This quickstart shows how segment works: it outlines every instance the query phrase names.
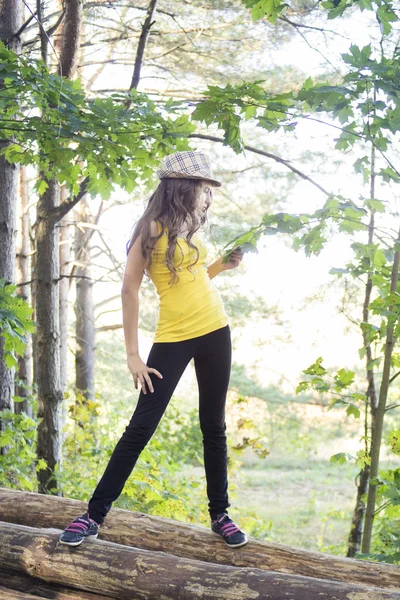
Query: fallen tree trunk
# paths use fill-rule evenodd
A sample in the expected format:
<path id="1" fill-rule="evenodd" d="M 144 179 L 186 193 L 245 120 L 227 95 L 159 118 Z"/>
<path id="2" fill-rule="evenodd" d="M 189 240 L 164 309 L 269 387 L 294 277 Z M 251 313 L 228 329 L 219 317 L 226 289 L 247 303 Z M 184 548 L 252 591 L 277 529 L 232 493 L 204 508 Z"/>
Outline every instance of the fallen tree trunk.
<path id="1" fill-rule="evenodd" d="M 47 599 L 66 600 L 110 600 L 110 596 L 105 596 L 79 590 L 75 590 L 62 585 L 48 582 L 41 580 L 24 573 L 14 570 L 0 568 L 0 584 L 10 592 L 16 591 L 26 593 L 26 597 L 38 599 L 42 597 Z M 0 598 L 3 600 L 2 590 L 4 589 L 0 587 Z M 17 596 L 12 597 L 17 598 Z"/>
<path id="2" fill-rule="evenodd" d="M 270 600 L 347 600 L 400 600 L 400 593 L 380 589 L 256 569 L 240 568 L 183 558 L 162 552 L 154 552 L 98 540 L 89 541 L 78 548 L 70 548 L 58 542 L 59 530 L 35 528 L 0 522 L 0 563 L 7 568 L 18 569 L 45 580 L 96 593 L 101 592 L 119 600 L 173 600 L 177 599 L 192 600 L 247 600 L 264 598 Z"/>
<path id="3" fill-rule="evenodd" d="M 8 589 L 0 585 L 0 598 L 3 600 L 46 600 L 46 598 L 41 596 L 33 595 Z"/>
<path id="4" fill-rule="evenodd" d="M 179 556 L 203 561 L 243 567 L 248 567 L 351 583 L 400 590 L 400 567 L 392 565 L 344 558 L 251 539 L 243 548 L 230 549 L 208 529 L 163 518 L 115 508 L 109 514 L 99 533 L 101 539 L 149 550 L 164 551 Z M 87 510 L 87 504 L 77 500 L 0 488 L 0 520 L 20 524 L 63 529 L 69 521 Z"/>

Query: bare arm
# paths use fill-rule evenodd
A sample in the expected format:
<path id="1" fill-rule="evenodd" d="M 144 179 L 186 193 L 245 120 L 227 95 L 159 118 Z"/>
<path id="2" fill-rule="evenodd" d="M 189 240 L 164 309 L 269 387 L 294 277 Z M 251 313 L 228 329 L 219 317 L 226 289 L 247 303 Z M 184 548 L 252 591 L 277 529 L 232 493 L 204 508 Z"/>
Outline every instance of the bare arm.
<path id="1" fill-rule="evenodd" d="M 223 263 L 223 257 L 218 258 L 215 262 L 210 265 L 207 269 L 210 279 L 211 279 L 223 271 L 231 269 L 237 267 L 240 263 L 243 257 L 243 252 L 239 247 L 230 254 L 230 258 L 227 263 Z"/>
<path id="2" fill-rule="evenodd" d="M 140 381 L 143 393 L 147 393 L 146 388 L 146 381 L 151 392 L 154 392 L 149 373 L 155 373 L 162 379 L 162 375 L 155 369 L 149 368 L 141 359 L 139 354 L 138 335 L 139 299 L 139 289 L 143 279 L 145 260 L 142 255 L 141 246 L 141 234 L 135 241 L 129 252 L 126 265 L 121 293 L 123 318 L 123 324 L 128 366 L 133 376 L 135 388 L 138 389 L 138 380 Z M 152 235 L 156 235 L 154 228 L 157 232 L 157 227 L 152 221 L 151 228 Z"/>
<path id="3" fill-rule="evenodd" d="M 207 267 L 207 271 L 210 278 L 211 279 L 225 270 L 226 270 L 226 264 L 222 264 L 222 257 L 221 257 Z"/>
<path id="4" fill-rule="evenodd" d="M 138 326 L 139 304 L 139 289 L 143 279 L 145 259 L 143 258 L 141 250 L 141 235 L 139 235 L 131 249 L 128 255 L 121 293 L 123 317 L 123 324 L 125 341 L 127 356 L 134 356 L 139 354 L 138 341 Z"/>

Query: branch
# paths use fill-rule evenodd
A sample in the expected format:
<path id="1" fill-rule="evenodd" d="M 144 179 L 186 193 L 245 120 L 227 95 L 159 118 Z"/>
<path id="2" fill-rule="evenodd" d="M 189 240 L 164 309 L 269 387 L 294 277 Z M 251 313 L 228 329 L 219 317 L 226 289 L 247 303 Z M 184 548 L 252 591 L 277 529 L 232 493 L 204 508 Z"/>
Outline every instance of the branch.
<path id="1" fill-rule="evenodd" d="M 246 145 L 245 144 L 244 148 L 254 153 L 271 158 L 277 162 L 282 164 L 302 178 L 308 181 L 315 186 L 327 196 L 331 196 L 333 194 L 326 190 L 316 182 L 293 166 L 286 160 L 280 157 L 269 152 Z M 224 139 L 202 134 L 197 134 L 193 133 L 188 135 L 189 138 L 198 138 L 223 143 Z"/>
<path id="2" fill-rule="evenodd" d="M 400 404 L 396 404 L 398 405 L 388 405 L 385 410 L 385 412 L 390 411 L 388 410 L 392 410 L 399 407 L 400 407 Z"/>
<path id="3" fill-rule="evenodd" d="M 89 177 L 87 177 L 81 182 L 79 191 L 77 195 L 71 199 L 61 204 L 56 208 L 51 211 L 50 216 L 56 221 L 54 222 L 59 222 L 76 204 L 80 201 L 87 192 L 87 186 L 89 182 Z"/>
<path id="4" fill-rule="evenodd" d="M 129 90 L 136 89 L 138 85 L 140 78 L 140 74 L 143 61 L 144 52 L 147 39 L 149 35 L 151 26 L 156 22 L 152 20 L 156 5 L 157 0 L 150 0 L 146 17 L 145 21 L 142 27 L 142 31 L 140 36 L 136 54 L 134 71 L 131 83 Z"/>
<path id="5" fill-rule="evenodd" d="M 74 275 L 62 275 L 58 278 L 53 280 L 53 282 L 57 282 L 60 281 L 65 278 L 77 278 L 93 280 L 91 277 Z M 37 281 L 37 280 L 38 279 L 34 278 L 31 280 L 27 281 L 16 284 L 15 283 L 16 287 L 24 287 L 22 286 L 30 285 Z"/>
<path id="6" fill-rule="evenodd" d="M 121 324 L 115 324 L 111 325 L 107 325 L 101 326 L 95 329 L 96 333 L 105 331 L 116 330 L 123 328 L 123 325 Z"/>
<path id="7" fill-rule="evenodd" d="M 306 24 L 296 23 L 287 18 L 287 17 L 283 15 L 279 17 L 278 18 L 278 19 L 286 22 L 296 28 L 304 28 L 312 30 L 320 31 L 320 32 L 324 33 L 328 32 L 339 36 L 343 38 L 344 39 L 348 39 L 344 35 L 337 32 L 333 30 L 321 28 L 319 27 L 307 25 Z"/>
<path id="8" fill-rule="evenodd" d="M 390 384 L 400 375 L 400 371 L 398 372 L 389 379 L 389 384 Z"/>
<path id="9" fill-rule="evenodd" d="M 12 37 L 19 38 L 22 33 L 26 28 L 35 17 L 36 15 L 36 10 L 21 27 Z"/>

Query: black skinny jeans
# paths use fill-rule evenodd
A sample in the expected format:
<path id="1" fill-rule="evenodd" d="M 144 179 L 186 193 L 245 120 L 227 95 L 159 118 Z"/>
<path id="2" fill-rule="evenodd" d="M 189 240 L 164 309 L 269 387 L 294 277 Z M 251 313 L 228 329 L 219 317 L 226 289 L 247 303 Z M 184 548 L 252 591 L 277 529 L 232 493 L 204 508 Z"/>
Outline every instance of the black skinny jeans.
<path id="1" fill-rule="evenodd" d="M 193 357 L 199 392 L 199 413 L 200 425 L 203 436 L 204 460 L 207 485 L 208 508 L 211 519 L 215 519 L 218 512 L 226 512 L 229 506 L 228 497 L 226 428 L 225 415 L 226 395 L 229 383 L 232 351 L 230 325 L 192 339 L 176 342 L 153 343 L 146 365 L 156 369 L 163 375 L 163 379 L 152 373 L 150 375 L 155 393 L 150 393 L 146 383 L 147 395 L 140 391 L 138 402 L 130 422 L 111 455 L 110 460 L 88 504 L 88 510 L 91 518 L 102 524 L 114 501 L 120 496 L 125 484 L 135 465 L 140 454 L 153 435 L 160 421 L 178 383 L 189 362 Z"/>

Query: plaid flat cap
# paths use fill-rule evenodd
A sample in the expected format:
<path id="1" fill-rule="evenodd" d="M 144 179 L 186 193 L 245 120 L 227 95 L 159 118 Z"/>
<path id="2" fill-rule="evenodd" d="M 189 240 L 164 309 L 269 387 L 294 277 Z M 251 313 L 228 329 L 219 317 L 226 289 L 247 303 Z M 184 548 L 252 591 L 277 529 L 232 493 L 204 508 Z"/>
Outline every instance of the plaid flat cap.
<path id="1" fill-rule="evenodd" d="M 216 186 L 222 186 L 221 182 L 215 180 L 212 171 L 208 156 L 202 152 L 194 151 L 187 151 L 183 152 L 178 152 L 165 156 L 161 165 L 157 172 L 159 179 L 170 178 L 181 178 L 200 179 L 212 182 Z"/>

